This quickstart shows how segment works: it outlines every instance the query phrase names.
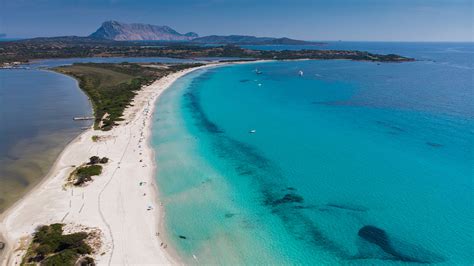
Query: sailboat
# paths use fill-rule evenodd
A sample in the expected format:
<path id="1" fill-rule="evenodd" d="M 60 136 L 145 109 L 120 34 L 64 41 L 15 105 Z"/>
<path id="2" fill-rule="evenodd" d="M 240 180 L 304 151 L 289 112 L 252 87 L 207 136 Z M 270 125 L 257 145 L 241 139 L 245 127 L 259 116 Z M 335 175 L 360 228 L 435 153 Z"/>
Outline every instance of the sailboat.
<path id="1" fill-rule="evenodd" d="M 302 70 L 299 70 L 298 74 L 299 76 L 303 76 L 304 74 Z"/>

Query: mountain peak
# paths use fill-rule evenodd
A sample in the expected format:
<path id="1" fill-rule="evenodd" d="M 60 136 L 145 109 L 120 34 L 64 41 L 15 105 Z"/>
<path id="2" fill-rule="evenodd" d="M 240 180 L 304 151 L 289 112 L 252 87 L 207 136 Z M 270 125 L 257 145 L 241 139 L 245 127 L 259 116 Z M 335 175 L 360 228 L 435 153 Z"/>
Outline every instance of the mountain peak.
<path id="1" fill-rule="evenodd" d="M 139 40 L 149 40 L 172 41 L 187 41 L 198 37 L 197 33 L 191 32 L 184 34 L 179 33 L 170 27 L 168 26 L 160 26 L 148 24 L 134 23 L 129 24 L 120 22 L 113 20 L 102 22 L 102 26 L 88 37 L 99 39 L 104 39 L 120 41 Z"/>
<path id="2" fill-rule="evenodd" d="M 185 34 L 184 35 L 188 37 L 195 38 L 199 37 L 199 35 L 197 33 L 193 32 L 189 32 Z"/>

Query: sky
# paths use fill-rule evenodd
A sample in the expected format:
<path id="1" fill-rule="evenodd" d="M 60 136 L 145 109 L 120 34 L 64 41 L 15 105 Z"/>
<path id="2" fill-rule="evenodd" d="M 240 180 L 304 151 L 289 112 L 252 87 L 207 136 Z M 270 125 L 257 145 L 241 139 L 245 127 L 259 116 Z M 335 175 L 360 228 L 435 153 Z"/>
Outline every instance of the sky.
<path id="1" fill-rule="evenodd" d="M 135 22 L 169 26 L 182 33 L 193 31 L 202 36 L 215 34 L 220 35 L 237 34 L 328 41 L 332 40 L 357 41 L 473 41 L 474 7 L 474 0 L 251 0 L 0 0 L 0 33 L 6 33 L 8 38 L 20 38 L 46 36 L 61 36 L 70 35 L 85 36 L 91 34 L 106 20 L 114 20 L 130 23 Z"/>

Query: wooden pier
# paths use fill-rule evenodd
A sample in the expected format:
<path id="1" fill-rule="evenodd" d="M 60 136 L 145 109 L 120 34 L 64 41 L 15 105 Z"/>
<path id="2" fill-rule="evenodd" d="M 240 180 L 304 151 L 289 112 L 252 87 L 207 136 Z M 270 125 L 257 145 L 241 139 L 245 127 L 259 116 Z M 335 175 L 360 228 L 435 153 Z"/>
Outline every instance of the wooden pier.
<path id="1" fill-rule="evenodd" d="M 84 116 L 80 117 L 73 117 L 73 120 L 76 121 L 88 120 L 92 120 L 95 118 L 92 116 Z"/>

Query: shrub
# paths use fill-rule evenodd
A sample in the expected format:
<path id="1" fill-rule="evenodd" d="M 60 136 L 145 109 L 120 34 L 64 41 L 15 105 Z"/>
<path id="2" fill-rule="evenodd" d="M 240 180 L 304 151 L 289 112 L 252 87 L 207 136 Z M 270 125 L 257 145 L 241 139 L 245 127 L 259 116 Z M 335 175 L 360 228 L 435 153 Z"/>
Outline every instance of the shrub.
<path id="1" fill-rule="evenodd" d="M 68 250 L 61 252 L 51 256 L 45 259 L 44 260 L 41 264 L 42 265 L 50 266 L 67 265 L 74 265 L 76 260 L 79 258 L 79 254 L 72 250 Z"/>
<path id="2" fill-rule="evenodd" d="M 52 224 L 38 227 L 34 235 L 33 240 L 24 259 L 22 265 L 26 262 L 38 262 L 42 265 L 74 265 L 80 256 L 92 253 L 92 248 L 84 241 L 88 236 L 88 234 L 84 232 L 80 232 L 71 234 L 63 234 L 63 224 Z"/>
<path id="3" fill-rule="evenodd" d="M 74 184 L 75 186 L 79 186 L 87 182 L 92 181 L 92 178 L 89 176 L 79 176 L 78 178 L 77 176 L 76 182 Z"/>
<path id="4" fill-rule="evenodd" d="M 95 266 L 95 262 L 94 259 L 88 256 L 87 256 L 83 258 L 78 262 L 78 265 L 83 266 Z"/>
<path id="5" fill-rule="evenodd" d="M 91 165 L 99 163 L 100 159 L 100 157 L 96 156 L 92 156 L 91 158 L 90 156 L 89 163 L 87 164 Z"/>
<path id="6" fill-rule="evenodd" d="M 76 174 L 78 176 L 89 177 L 93 176 L 100 175 L 102 171 L 102 166 L 98 165 L 89 165 L 91 166 L 86 166 L 80 167 L 77 169 Z"/>
<path id="7" fill-rule="evenodd" d="M 95 164 L 93 165 L 82 166 L 76 169 L 72 174 L 76 177 L 76 181 L 74 183 L 75 186 L 79 186 L 83 184 L 92 180 L 92 176 L 100 175 L 102 172 L 102 166 L 100 165 Z M 91 159 L 92 161 L 92 156 Z"/>
<path id="8" fill-rule="evenodd" d="M 43 244 L 39 246 L 36 248 L 36 252 L 38 253 L 38 255 L 44 256 L 43 257 L 52 252 L 53 252 L 53 251 L 50 246 L 46 244 Z"/>

